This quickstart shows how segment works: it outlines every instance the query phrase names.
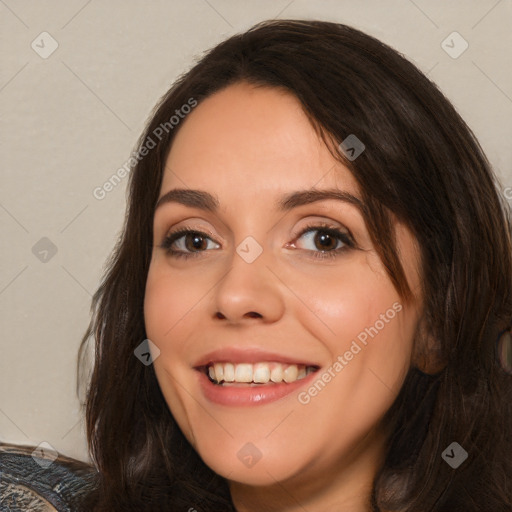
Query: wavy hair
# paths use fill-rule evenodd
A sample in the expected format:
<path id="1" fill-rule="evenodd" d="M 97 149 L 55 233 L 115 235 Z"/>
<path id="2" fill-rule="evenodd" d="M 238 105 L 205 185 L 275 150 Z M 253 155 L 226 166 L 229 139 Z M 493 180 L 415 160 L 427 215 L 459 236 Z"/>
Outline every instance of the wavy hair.
<path id="1" fill-rule="evenodd" d="M 347 166 L 359 184 L 366 207 L 365 220 L 375 246 L 396 289 L 404 300 L 412 296 L 396 248 L 393 217 L 408 225 L 420 246 L 425 336 L 414 339 L 414 360 L 400 392 L 385 418 L 390 431 L 385 460 L 375 478 L 371 498 L 373 510 L 405 512 L 503 511 L 512 509 L 512 377 L 497 356 L 496 344 L 500 334 L 510 327 L 512 316 L 512 256 L 510 211 L 499 190 L 501 186 L 472 131 L 433 82 L 394 49 L 352 27 L 324 21 L 278 20 L 261 22 L 244 33 L 234 35 L 205 53 L 198 62 L 175 82 L 156 107 L 137 145 L 137 157 L 130 173 L 125 223 L 91 307 L 92 318 L 79 350 L 79 384 L 84 381 L 87 342 L 94 338 L 94 362 L 84 402 L 89 452 L 97 471 L 96 489 L 84 504 L 84 510 L 104 511 L 189 510 L 220 512 L 234 511 L 226 480 L 208 468 L 182 434 L 162 395 L 152 366 L 144 366 L 134 355 L 134 350 L 146 337 L 143 312 L 144 293 L 153 244 L 152 221 L 168 153 L 180 125 L 169 127 L 169 118 L 191 100 L 201 101 L 231 84 L 244 81 L 259 87 L 278 87 L 293 94 L 335 157 Z M 336 149 L 338 144 L 353 133 L 367 146 L 363 154 L 352 162 Z M 455 470 L 442 459 L 443 451 L 455 441 L 469 454 L 467 460 Z M 150 138 L 156 146 L 144 153 Z"/>

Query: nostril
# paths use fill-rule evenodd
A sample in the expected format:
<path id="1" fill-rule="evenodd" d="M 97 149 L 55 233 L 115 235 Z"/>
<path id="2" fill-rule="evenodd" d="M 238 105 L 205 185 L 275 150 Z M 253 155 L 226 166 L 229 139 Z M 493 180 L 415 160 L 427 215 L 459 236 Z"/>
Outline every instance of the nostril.
<path id="1" fill-rule="evenodd" d="M 249 316 L 253 318 L 261 318 L 261 314 L 260 314 L 256 312 L 250 312 L 246 314 L 248 315 L 246 316 Z"/>

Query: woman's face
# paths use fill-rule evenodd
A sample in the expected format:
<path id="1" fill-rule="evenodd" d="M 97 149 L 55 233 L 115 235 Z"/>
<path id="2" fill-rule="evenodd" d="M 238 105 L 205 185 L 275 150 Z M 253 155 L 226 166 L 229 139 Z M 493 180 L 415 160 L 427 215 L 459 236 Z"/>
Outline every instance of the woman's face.
<path id="1" fill-rule="evenodd" d="M 144 310 L 147 336 L 161 351 L 154 361 L 156 377 L 174 418 L 207 465 L 229 480 L 251 485 L 270 485 L 284 481 L 314 485 L 314 476 L 328 475 L 331 480 L 359 475 L 359 483 L 378 463 L 384 445 L 379 421 L 397 396 L 411 363 L 412 343 L 419 316 L 419 301 L 405 305 L 393 286 L 372 243 L 358 204 L 361 192 L 348 169 L 334 159 L 315 132 L 295 97 L 274 88 L 257 88 L 239 83 L 228 87 L 205 100 L 183 120 L 166 163 L 159 203 L 154 216 L 154 248 L 147 281 Z M 411 233 L 397 222 L 397 243 L 411 289 L 419 290 L 418 251 Z M 185 227 L 198 233 L 186 234 L 164 243 L 167 236 Z M 210 381 L 208 371 L 222 384 Z"/>

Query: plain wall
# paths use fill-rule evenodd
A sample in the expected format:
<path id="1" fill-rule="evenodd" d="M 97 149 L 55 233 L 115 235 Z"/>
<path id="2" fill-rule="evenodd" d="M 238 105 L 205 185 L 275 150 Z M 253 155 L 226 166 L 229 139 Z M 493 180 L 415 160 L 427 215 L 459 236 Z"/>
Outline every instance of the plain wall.
<path id="1" fill-rule="evenodd" d="M 416 1 L 408 0 L 322 1 L 288 0 L 86 1 L 0 1 L 0 125 L 1 163 L 0 222 L 1 228 L 0 303 L 2 334 L 0 345 L 0 440 L 22 444 L 48 443 L 61 453 L 88 461 L 83 423 L 75 387 L 77 350 L 88 323 L 91 297 L 99 283 L 103 267 L 117 239 L 124 218 L 126 178 L 100 200 L 93 195 L 128 159 L 153 106 L 180 74 L 188 69 L 203 51 L 231 35 L 267 18 L 315 18 L 346 23 L 371 34 L 399 50 L 439 85 L 475 133 L 501 179 L 504 190 L 512 184 L 512 2 L 501 0 Z M 441 43 L 456 30 L 468 44 L 468 49 L 455 59 L 444 50 Z M 447 39 L 452 53 L 461 51 L 462 38 Z M 45 31 L 59 44 L 55 52 L 43 59 L 54 44 Z"/>

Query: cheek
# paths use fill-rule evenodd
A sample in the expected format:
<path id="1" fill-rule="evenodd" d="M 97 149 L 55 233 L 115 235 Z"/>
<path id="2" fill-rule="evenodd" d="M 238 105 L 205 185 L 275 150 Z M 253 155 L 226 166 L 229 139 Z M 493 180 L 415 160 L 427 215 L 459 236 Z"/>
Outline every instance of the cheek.
<path id="1" fill-rule="evenodd" d="M 150 267 L 146 284 L 144 303 L 144 317 L 147 337 L 159 348 L 160 354 L 153 364 L 154 371 L 162 393 L 169 408 L 184 434 L 192 445 L 196 445 L 190 420 L 188 416 L 186 401 L 182 395 L 182 389 L 178 383 L 185 382 L 184 377 L 188 368 L 184 364 L 186 354 L 187 338 L 189 334 L 186 330 L 187 324 L 187 316 L 198 299 L 197 294 L 178 279 L 175 273 L 171 278 L 164 265 Z"/>
<path id="2" fill-rule="evenodd" d="M 148 275 L 145 292 L 144 305 L 144 314 L 146 329 L 149 339 L 152 335 L 156 340 L 160 340 L 162 336 L 172 325 L 172 320 L 175 315 L 178 302 L 176 293 L 173 291 L 173 287 L 169 286 L 168 280 L 150 268 Z"/>
<path id="3" fill-rule="evenodd" d="M 193 302 L 194 298 L 187 287 L 165 272 L 165 267 L 155 266 L 150 268 L 146 285 L 144 301 L 144 318 L 147 337 L 160 349 L 160 356 L 155 359 L 154 366 L 156 375 L 160 384 L 174 387 L 172 377 L 179 378 L 176 367 L 178 362 L 182 361 L 182 354 L 188 334 L 185 330 L 187 324 L 187 315 L 191 310 L 189 303 Z"/>
<path id="4" fill-rule="evenodd" d="M 311 332 L 326 348 L 333 364 L 330 375 L 324 375 L 327 382 L 325 394 L 321 383 L 317 387 L 323 391 L 324 399 L 315 400 L 317 405 L 328 403 L 349 403 L 357 412 L 357 417 L 363 418 L 368 414 L 380 414 L 398 393 L 410 366 L 413 338 L 418 318 L 415 307 L 406 308 L 384 270 L 373 261 L 371 266 L 367 260 L 358 260 L 348 265 L 329 281 L 321 279 L 314 288 L 311 282 L 304 283 L 298 293 L 307 300 L 314 314 L 299 316 L 304 328 Z M 312 390 L 314 396 L 318 391 Z"/>
<path id="5" fill-rule="evenodd" d="M 190 277 L 181 276 L 176 272 L 171 272 L 166 267 L 164 262 L 158 262 L 150 267 L 146 284 L 144 303 L 144 315 L 147 337 L 157 344 L 162 351 L 173 350 L 179 350 L 179 340 L 186 338 L 187 334 L 184 330 L 189 323 L 189 318 L 194 315 L 194 309 L 199 303 L 204 293 L 199 287 L 194 285 Z M 173 340 L 172 347 L 169 340 Z"/>
<path id="6" fill-rule="evenodd" d="M 324 321 L 335 332 L 321 338 L 330 353 L 332 364 L 321 373 L 298 397 L 308 418 L 312 432 L 323 432 L 324 439 L 339 439 L 331 442 L 331 450 L 341 452 L 366 435 L 380 420 L 395 400 L 402 386 L 410 366 L 412 342 L 416 324 L 416 312 L 403 306 L 392 285 L 376 285 L 374 279 L 371 288 L 362 276 L 345 289 L 341 288 L 336 297 L 325 297 L 326 305 L 336 303 L 338 308 L 323 308 L 318 304 L 319 311 L 325 311 Z"/>
<path id="7" fill-rule="evenodd" d="M 375 328 L 383 333 L 397 328 L 397 318 L 404 315 L 395 310 L 403 308 L 400 297 L 382 268 L 377 268 L 374 262 L 371 266 L 366 258 L 354 258 L 341 268 L 327 275 L 319 276 L 315 279 L 295 279 L 294 291 L 309 308 L 312 314 L 297 316 L 315 336 L 324 343 L 333 357 L 338 355 L 354 339 L 359 337 L 362 342 L 373 337 L 368 332 L 375 333 Z"/>

